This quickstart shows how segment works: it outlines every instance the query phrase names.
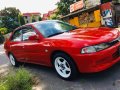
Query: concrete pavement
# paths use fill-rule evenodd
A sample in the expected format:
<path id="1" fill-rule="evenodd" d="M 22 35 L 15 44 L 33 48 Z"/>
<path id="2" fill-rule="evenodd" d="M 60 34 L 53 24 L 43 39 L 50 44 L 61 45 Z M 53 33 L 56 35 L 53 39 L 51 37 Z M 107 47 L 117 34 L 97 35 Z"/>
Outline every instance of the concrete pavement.
<path id="1" fill-rule="evenodd" d="M 1 45 L 0 46 L 0 55 L 4 54 L 3 44 Z"/>

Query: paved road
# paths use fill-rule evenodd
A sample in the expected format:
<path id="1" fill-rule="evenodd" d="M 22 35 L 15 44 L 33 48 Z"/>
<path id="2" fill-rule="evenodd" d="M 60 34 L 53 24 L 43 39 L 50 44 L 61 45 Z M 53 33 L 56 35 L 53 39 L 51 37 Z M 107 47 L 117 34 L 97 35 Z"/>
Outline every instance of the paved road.
<path id="1" fill-rule="evenodd" d="M 49 68 L 37 65 L 26 64 L 25 67 L 26 68 L 30 70 L 31 72 L 39 77 L 41 87 L 44 88 L 41 90 L 120 90 L 120 63 L 119 63 L 115 65 L 109 69 L 105 71 L 99 73 L 91 74 L 80 74 L 77 80 L 73 81 L 65 81 L 59 78 L 58 77 L 52 68 Z M 3 46 L 0 46 L 0 63 L 1 65 L 6 63 L 7 65 L 8 61 L 8 60 L 6 56 L 3 51 Z"/>
<path id="2" fill-rule="evenodd" d="M 8 62 L 9 64 L 8 59 L 5 54 L 3 47 L 3 45 L 0 45 L 0 65 L 8 64 Z"/>

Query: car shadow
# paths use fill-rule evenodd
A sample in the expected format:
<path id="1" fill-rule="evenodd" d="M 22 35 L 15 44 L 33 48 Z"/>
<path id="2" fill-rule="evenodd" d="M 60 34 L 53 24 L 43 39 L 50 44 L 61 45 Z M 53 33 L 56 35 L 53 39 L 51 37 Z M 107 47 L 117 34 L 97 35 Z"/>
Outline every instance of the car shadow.
<path id="1" fill-rule="evenodd" d="M 75 90 L 80 90 L 79 88 L 81 88 L 81 87 L 85 89 L 86 90 L 94 90 L 92 89 L 97 90 L 95 89 L 101 90 L 102 87 L 102 90 L 107 90 L 105 89 L 112 90 L 120 90 L 120 88 L 119 89 L 115 89 L 118 84 L 119 84 L 120 87 L 120 84 L 119 82 L 117 85 L 116 81 L 119 80 L 120 80 L 120 62 L 116 64 L 110 68 L 104 71 L 98 73 L 86 74 L 80 73 L 77 79 L 72 81 L 66 81 L 59 78 L 58 77 L 54 69 L 52 68 L 47 67 L 38 65 L 30 64 L 25 64 L 24 67 L 28 69 L 37 76 L 38 76 L 40 80 L 42 85 L 44 85 L 44 89 L 42 90 L 65 90 L 63 89 L 68 90 L 73 90 L 75 89 L 70 89 L 72 88 L 76 88 Z M 59 87 L 56 87 L 57 86 Z"/>
<path id="2" fill-rule="evenodd" d="M 90 73 L 85 74 L 81 74 L 79 75 L 83 78 L 89 79 L 87 80 L 92 80 L 93 82 L 93 80 L 97 81 L 98 79 L 98 81 L 112 77 L 117 74 L 119 73 L 120 75 L 119 71 L 120 73 L 120 62 L 117 63 L 108 69 L 100 72 L 94 73 L 92 73 L 88 74 Z M 113 77 L 116 78 L 118 77 Z M 79 79 L 81 79 L 80 77 Z M 120 79 L 120 78 L 119 77 L 119 79 Z"/>

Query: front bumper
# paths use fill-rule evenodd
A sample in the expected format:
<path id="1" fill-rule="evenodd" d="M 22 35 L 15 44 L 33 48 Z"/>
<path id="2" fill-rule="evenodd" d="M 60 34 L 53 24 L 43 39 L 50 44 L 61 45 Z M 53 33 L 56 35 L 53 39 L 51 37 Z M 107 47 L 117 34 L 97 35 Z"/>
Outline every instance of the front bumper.
<path id="1" fill-rule="evenodd" d="M 105 70 L 113 65 L 119 61 L 120 59 L 119 53 L 120 51 L 119 52 L 120 43 L 119 43 L 115 44 L 115 45 L 111 47 L 106 49 L 99 52 L 94 53 L 90 54 L 80 54 L 74 55 L 72 56 L 74 60 L 75 61 L 78 68 L 81 73 L 88 73 L 99 72 Z"/>

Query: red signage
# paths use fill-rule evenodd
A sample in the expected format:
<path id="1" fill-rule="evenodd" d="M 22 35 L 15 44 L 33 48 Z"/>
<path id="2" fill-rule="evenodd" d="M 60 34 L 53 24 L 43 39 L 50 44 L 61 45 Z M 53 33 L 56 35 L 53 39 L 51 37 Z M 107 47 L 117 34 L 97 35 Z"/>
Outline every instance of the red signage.
<path id="1" fill-rule="evenodd" d="M 81 0 L 71 5 L 70 6 L 70 12 L 74 12 L 75 11 L 83 8 L 84 7 L 84 3 L 83 0 Z"/>

